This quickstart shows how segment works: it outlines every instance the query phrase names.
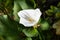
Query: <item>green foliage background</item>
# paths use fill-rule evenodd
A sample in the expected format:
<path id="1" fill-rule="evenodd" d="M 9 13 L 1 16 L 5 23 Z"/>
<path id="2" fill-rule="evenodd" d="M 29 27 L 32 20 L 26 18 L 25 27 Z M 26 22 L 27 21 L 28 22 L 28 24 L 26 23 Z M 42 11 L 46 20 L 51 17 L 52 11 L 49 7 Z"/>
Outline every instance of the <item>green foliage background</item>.
<path id="1" fill-rule="evenodd" d="M 57 35 L 55 34 L 56 32 L 54 32 L 54 29 L 55 29 L 55 31 L 59 28 L 60 29 L 60 25 L 59 24 L 60 24 L 59 20 L 60 21 L 60 2 L 58 2 L 57 6 L 54 6 L 54 5 L 50 5 L 49 8 L 47 10 L 43 9 L 44 8 L 44 5 L 43 5 L 46 2 L 46 0 L 41 0 L 41 1 L 39 1 L 41 3 L 41 5 L 38 2 L 36 2 L 36 0 L 0 0 L 0 40 L 52 40 L 53 37 L 55 37 Z M 22 24 L 19 24 L 19 18 L 17 14 L 21 10 L 23 10 L 23 9 L 34 9 L 37 8 L 37 7 L 41 9 L 41 12 L 42 12 L 42 16 L 41 16 L 41 19 L 39 20 L 39 25 L 42 25 L 41 26 L 35 29 L 31 27 L 31 28 L 27 28 L 23 26 Z M 58 40 L 59 40 L 59 37 Z M 53 28 L 55 28 L 53 29 Z M 53 30 L 52 30 L 53 29 Z"/>

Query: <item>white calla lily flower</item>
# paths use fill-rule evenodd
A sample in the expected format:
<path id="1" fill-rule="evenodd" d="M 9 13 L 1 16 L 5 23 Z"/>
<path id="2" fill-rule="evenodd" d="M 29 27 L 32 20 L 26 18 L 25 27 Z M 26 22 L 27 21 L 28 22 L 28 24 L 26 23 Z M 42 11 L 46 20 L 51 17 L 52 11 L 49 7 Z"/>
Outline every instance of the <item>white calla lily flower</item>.
<path id="1" fill-rule="evenodd" d="M 18 12 L 18 16 L 20 17 L 20 22 L 18 22 L 22 24 L 26 27 L 30 27 L 33 26 L 38 23 L 39 20 L 42 13 L 41 12 L 38 8 L 36 9 L 31 9 L 23 10 Z"/>

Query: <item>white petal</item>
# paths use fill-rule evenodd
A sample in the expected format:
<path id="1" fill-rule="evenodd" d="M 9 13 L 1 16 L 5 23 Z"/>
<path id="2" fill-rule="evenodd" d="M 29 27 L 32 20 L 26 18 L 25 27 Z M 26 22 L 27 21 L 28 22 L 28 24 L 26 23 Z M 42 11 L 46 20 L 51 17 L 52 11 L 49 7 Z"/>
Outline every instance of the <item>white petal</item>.
<path id="1" fill-rule="evenodd" d="M 37 8 L 37 9 L 34 10 L 34 9 L 23 10 L 19 12 L 18 11 L 18 15 L 20 18 L 20 23 L 27 27 L 33 26 L 38 22 L 41 15 L 41 11 Z M 30 18 L 34 20 L 36 21 L 30 22 L 27 20 Z"/>

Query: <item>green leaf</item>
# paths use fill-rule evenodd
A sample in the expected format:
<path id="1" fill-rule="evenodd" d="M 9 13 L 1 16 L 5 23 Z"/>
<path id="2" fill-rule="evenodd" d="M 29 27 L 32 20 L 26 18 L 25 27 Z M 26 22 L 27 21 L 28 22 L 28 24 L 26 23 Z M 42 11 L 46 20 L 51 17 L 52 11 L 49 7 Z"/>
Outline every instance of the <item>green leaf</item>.
<path id="1" fill-rule="evenodd" d="M 56 18 L 60 18 L 60 11 L 58 12 L 56 12 L 55 17 Z"/>
<path id="2" fill-rule="evenodd" d="M 7 15 L 2 15 L 4 16 L 0 16 L 0 20 L 3 24 L 5 26 L 4 30 L 5 28 L 5 35 L 8 36 L 6 35 L 13 36 L 14 36 L 18 34 L 18 28 L 17 24 L 18 26 L 17 22 L 13 21 L 14 20 L 9 19 Z"/>
<path id="3" fill-rule="evenodd" d="M 32 29 L 34 28 L 30 29 L 32 28 L 28 29 L 23 29 L 23 33 L 28 37 L 34 37 L 38 36 L 38 33 L 37 29 Z"/>
<path id="4" fill-rule="evenodd" d="M 18 2 L 22 9 L 28 9 L 29 7 L 26 2 L 26 0 L 19 0 Z"/>
<path id="5" fill-rule="evenodd" d="M 0 36 L 0 40 L 6 40 L 1 36 Z"/>
<path id="6" fill-rule="evenodd" d="M 60 1 L 57 6 L 60 8 Z"/>
<path id="7" fill-rule="evenodd" d="M 4 27 L 4 26 L 0 21 L 0 36 L 3 35 L 4 35 L 4 30 L 5 32 Z"/>
<path id="8" fill-rule="evenodd" d="M 27 5 L 31 7 L 32 8 L 36 8 L 36 5 L 35 0 L 26 0 Z"/>
<path id="9" fill-rule="evenodd" d="M 2 1 L 3 0 L 0 0 L 0 4 Z"/>
<path id="10" fill-rule="evenodd" d="M 24 40 L 32 40 L 32 38 L 28 37 Z"/>
<path id="11" fill-rule="evenodd" d="M 48 16 L 52 16 L 53 14 L 53 10 L 49 9 L 46 11 L 45 11 Z"/>
<path id="12" fill-rule="evenodd" d="M 15 1 L 14 2 L 14 9 L 13 7 L 14 13 L 13 11 L 14 19 L 15 21 L 19 21 L 18 14 L 18 13 L 21 9 L 20 5 Z"/>
<path id="13" fill-rule="evenodd" d="M 44 2 L 45 4 L 46 0 L 41 0 L 43 4 Z"/>
<path id="14" fill-rule="evenodd" d="M 19 12 L 21 9 L 20 4 L 19 6 L 18 2 L 14 1 L 14 9 L 13 7 L 14 13 L 15 13 Z"/>
<path id="15" fill-rule="evenodd" d="M 6 8 L 10 3 L 10 0 L 6 0 L 5 5 Z"/>
<path id="16" fill-rule="evenodd" d="M 50 8 L 53 10 L 58 8 L 54 6 L 50 6 Z"/>
<path id="17" fill-rule="evenodd" d="M 45 21 L 44 20 L 41 24 L 41 29 L 44 30 L 48 30 L 49 28 L 49 23 Z"/>
<path id="18" fill-rule="evenodd" d="M 18 40 L 18 37 L 16 36 L 7 36 L 6 40 Z"/>
<path id="19" fill-rule="evenodd" d="M 58 8 L 54 6 L 50 6 L 50 9 L 49 9 L 45 11 L 48 16 L 51 16 L 55 14 L 59 9 Z"/>
<path id="20" fill-rule="evenodd" d="M 30 1 L 26 0 L 17 0 L 17 1 L 23 10 L 24 9 L 28 9 L 36 7 L 35 1 L 33 0 L 28 0 Z"/>

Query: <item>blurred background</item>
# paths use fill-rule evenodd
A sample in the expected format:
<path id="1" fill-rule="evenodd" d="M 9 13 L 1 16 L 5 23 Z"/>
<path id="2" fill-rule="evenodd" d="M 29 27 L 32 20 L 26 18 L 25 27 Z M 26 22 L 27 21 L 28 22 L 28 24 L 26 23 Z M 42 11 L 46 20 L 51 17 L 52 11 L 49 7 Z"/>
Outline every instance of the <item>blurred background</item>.
<path id="1" fill-rule="evenodd" d="M 0 40 L 60 40 L 60 0 L 0 0 Z M 23 26 L 25 25 L 19 24 L 19 18 L 17 14 L 20 10 L 29 9 L 35 9 L 38 8 L 40 9 L 42 13 L 41 18 L 38 23 L 40 24 L 38 25 L 42 25 L 36 29 L 35 29 L 31 27 L 27 28 Z"/>

